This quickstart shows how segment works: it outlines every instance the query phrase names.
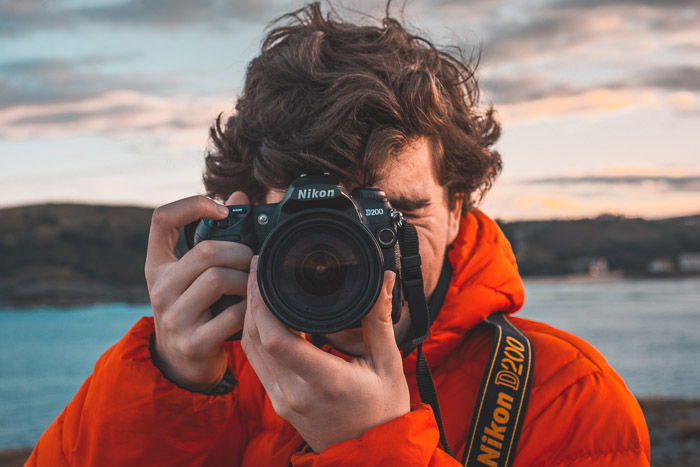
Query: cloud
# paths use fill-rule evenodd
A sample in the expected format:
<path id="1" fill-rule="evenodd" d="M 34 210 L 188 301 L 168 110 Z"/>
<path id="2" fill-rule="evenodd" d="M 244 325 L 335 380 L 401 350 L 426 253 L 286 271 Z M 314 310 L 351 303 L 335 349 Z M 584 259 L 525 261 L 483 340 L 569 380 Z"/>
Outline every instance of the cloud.
<path id="1" fill-rule="evenodd" d="M 570 115 L 590 115 L 616 112 L 640 106 L 669 109 L 681 115 L 700 115 L 700 67 L 682 66 L 675 67 L 662 67 L 650 70 L 643 74 L 629 79 L 578 86 L 570 83 L 556 81 L 541 74 L 521 74 L 514 76 L 487 76 L 480 81 L 483 94 L 509 122 Z"/>
<path id="2" fill-rule="evenodd" d="M 227 19 L 235 18 L 244 19 L 253 19 L 267 18 L 273 6 L 270 1 L 260 0 L 201 0 L 194 2 L 190 0 L 132 0 L 122 3 L 97 7 L 86 7 L 75 12 L 86 19 L 97 20 L 112 23 L 145 24 L 175 27 L 200 23 L 215 24 Z"/>
<path id="3" fill-rule="evenodd" d="M 671 93 L 668 96 L 668 105 L 676 112 L 681 115 L 695 116 L 700 115 L 700 94 L 683 91 Z"/>
<path id="4" fill-rule="evenodd" d="M 681 114 L 691 115 L 700 114 L 700 66 L 681 65 L 651 68 L 628 78 L 577 86 L 569 82 L 557 81 L 542 73 L 485 74 L 480 83 L 484 95 L 496 105 L 498 110 L 510 120 L 517 121 L 571 114 L 594 114 L 614 112 L 641 105 L 664 107 Z"/>
<path id="5" fill-rule="evenodd" d="M 484 93 L 491 97 L 499 104 L 509 104 L 526 101 L 574 95 L 581 91 L 568 83 L 560 83 L 552 81 L 542 74 L 533 74 L 505 75 L 483 78 L 480 82 L 480 86 Z"/>
<path id="6" fill-rule="evenodd" d="M 93 134 L 115 137 L 134 135 L 144 137 L 143 141 L 150 141 L 161 146 L 176 147 L 183 146 L 202 149 L 207 140 L 208 128 L 218 113 L 231 108 L 230 96 L 196 96 L 182 95 L 167 97 L 159 97 L 132 90 L 114 90 L 77 100 L 36 105 L 21 105 L 0 109 L 0 138 L 18 141 L 36 138 L 58 138 L 86 134 Z"/>
<path id="7" fill-rule="evenodd" d="M 59 29 L 73 27 L 77 18 L 72 13 L 63 9 L 58 9 L 54 8 L 55 4 L 49 1 L 43 0 L 22 0 L 18 1 L 6 1 L 0 2 L 0 36 L 17 36 L 38 30 L 45 31 L 49 29 Z"/>
<path id="8" fill-rule="evenodd" d="M 660 2 L 649 0 L 567 0 L 542 2 L 526 7 L 514 2 L 499 4 L 479 26 L 485 37 L 480 84 L 485 95 L 510 122 L 575 114 L 597 114 L 614 112 L 642 105 L 669 109 L 681 115 L 700 114 L 700 67 L 688 64 L 697 61 L 700 44 L 697 33 L 700 28 L 700 5 L 697 1 L 675 0 Z M 467 13 L 470 8 L 466 5 L 462 8 Z"/>
<path id="9" fill-rule="evenodd" d="M 635 185 L 658 184 L 662 185 L 670 190 L 679 191 L 700 191 L 700 175 L 674 176 L 670 176 L 645 174 L 643 175 L 600 175 L 566 176 L 539 178 L 525 181 L 522 183 L 529 184 L 540 184 L 572 185 L 593 184 L 618 185 Z"/>
<path id="10" fill-rule="evenodd" d="M 486 198 L 483 207 L 490 215 L 509 220 L 591 217 L 606 213 L 613 213 L 636 217 L 672 217 L 698 213 L 700 204 L 700 175 L 679 174 L 686 169 L 666 170 L 667 175 L 661 175 L 662 169 L 647 167 L 613 167 L 600 174 L 550 177 L 528 180 L 500 180 Z M 636 170 L 635 174 L 623 174 L 623 170 Z M 671 188 L 673 184 L 684 187 L 679 189 Z"/>
<path id="11" fill-rule="evenodd" d="M 173 89 L 177 82 L 170 76 L 165 76 L 130 74 L 107 74 L 96 71 L 102 65 L 122 61 L 126 57 L 87 57 L 71 60 L 49 59 L 29 59 L 0 62 L 0 109 L 23 104 L 41 104 L 82 99 L 93 96 L 112 89 L 129 89 L 155 92 L 164 88 Z"/>
<path id="12" fill-rule="evenodd" d="M 700 66 L 679 65 L 654 69 L 649 71 L 645 77 L 641 80 L 640 84 L 644 85 L 657 87 L 671 91 L 693 91 L 700 92 Z"/>
<path id="13" fill-rule="evenodd" d="M 497 109 L 506 123 L 512 123 L 547 118 L 554 118 L 572 115 L 594 115 L 617 112 L 641 106 L 659 105 L 659 98 L 649 91 L 594 89 L 572 95 L 557 96 L 518 102 L 510 104 L 499 105 Z"/>
<path id="14" fill-rule="evenodd" d="M 265 21 L 279 14 L 279 6 L 270 0 L 201 0 L 197 1 L 185 0 L 132 0 L 112 4 L 74 8 L 66 8 L 54 0 L 23 0 L 0 4 L 0 35 L 18 36 L 37 31 L 45 31 L 49 29 L 67 29 L 82 25 L 99 23 L 111 25 L 134 26 L 151 26 L 167 28 L 178 28 L 201 24 L 220 26 L 232 19 L 258 20 Z"/>
<path id="15" fill-rule="evenodd" d="M 673 0 L 669 1 L 641 0 L 616 1 L 608 0 L 564 0 L 559 2 L 543 3 L 518 9 L 515 3 L 494 10 L 489 22 L 480 26 L 486 36 L 484 43 L 485 56 L 488 62 L 495 65 L 517 61 L 539 59 L 584 50 L 588 47 L 604 44 L 614 46 L 607 51 L 619 50 L 622 43 L 628 49 L 664 48 L 669 38 L 687 32 L 689 36 L 686 40 L 692 44 L 700 23 L 700 4 L 695 0 Z M 465 14 L 469 10 L 465 4 Z"/>
<path id="16" fill-rule="evenodd" d="M 642 6 L 651 7 L 659 9 L 676 9 L 680 7 L 698 7 L 697 0 L 612 0 L 559 0 L 552 5 L 561 8 L 591 8 L 609 6 Z"/>

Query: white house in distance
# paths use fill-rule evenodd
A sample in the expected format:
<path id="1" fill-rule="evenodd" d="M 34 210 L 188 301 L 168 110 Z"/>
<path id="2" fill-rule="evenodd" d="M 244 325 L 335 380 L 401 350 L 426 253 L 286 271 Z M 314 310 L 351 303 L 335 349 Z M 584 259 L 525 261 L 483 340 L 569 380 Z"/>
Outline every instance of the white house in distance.
<path id="1" fill-rule="evenodd" d="M 658 275 L 666 274 L 670 274 L 675 272 L 675 266 L 672 259 L 667 257 L 663 257 L 655 259 L 648 264 L 647 271 L 651 274 L 660 274 Z"/>

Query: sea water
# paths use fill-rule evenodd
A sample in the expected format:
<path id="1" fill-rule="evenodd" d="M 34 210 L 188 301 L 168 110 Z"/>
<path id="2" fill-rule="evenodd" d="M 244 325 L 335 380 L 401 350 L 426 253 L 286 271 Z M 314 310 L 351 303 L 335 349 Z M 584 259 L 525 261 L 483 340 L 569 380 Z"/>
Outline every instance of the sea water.
<path id="1" fill-rule="evenodd" d="M 700 397 L 700 278 L 678 280 L 620 280 L 604 282 L 526 281 L 526 306 L 518 314 L 523 317 L 543 321 L 583 337 L 597 347 L 623 377 L 636 396 Z M 44 307 L 27 310 L 0 310 L 0 448 L 32 445 L 73 396 L 92 369 L 97 358 L 114 343 L 142 316 L 152 314 L 147 305 L 104 304 L 65 308 Z"/>

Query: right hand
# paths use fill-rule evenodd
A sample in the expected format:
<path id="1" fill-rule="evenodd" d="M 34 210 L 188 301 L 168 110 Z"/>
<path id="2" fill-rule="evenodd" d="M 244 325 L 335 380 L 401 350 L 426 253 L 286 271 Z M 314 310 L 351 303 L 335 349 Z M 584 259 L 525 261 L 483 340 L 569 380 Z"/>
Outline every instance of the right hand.
<path id="1" fill-rule="evenodd" d="M 245 299 L 212 318 L 209 307 L 223 295 L 245 295 L 252 250 L 243 244 L 225 241 L 207 240 L 199 243 L 178 260 L 174 251 L 182 227 L 201 218 L 222 219 L 228 215 L 228 209 L 205 196 L 194 196 L 159 207 L 154 212 L 150 229 L 145 267 L 145 274 L 155 322 L 155 358 L 164 374 L 177 384 L 193 391 L 205 392 L 220 382 L 228 363 L 223 343 L 228 337 L 242 329 L 246 305 Z M 235 191 L 225 204 L 250 204 L 246 194 Z"/>

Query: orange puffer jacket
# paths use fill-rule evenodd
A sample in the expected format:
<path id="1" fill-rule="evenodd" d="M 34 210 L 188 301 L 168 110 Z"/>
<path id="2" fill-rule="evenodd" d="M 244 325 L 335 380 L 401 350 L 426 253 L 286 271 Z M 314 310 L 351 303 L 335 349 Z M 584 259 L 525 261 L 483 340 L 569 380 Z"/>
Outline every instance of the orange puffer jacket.
<path id="1" fill-rule="evenodd" d="M 41 437 L 27 465 L 55 466 L 68 465 L 116 466 L 135 465 L 289 466 L 363 466 L 460 465 L 439 447 L 439 432 L 430 407 L 420 403 L 415 376 L 415 351 L 404 359 L 404 369 L 411 390 L 412 412 L 371 429 L 358 438 L 333 445 L 319 454 L 298 450 L 303 441 L 294 428 L 276 414 L 263 388 L 238 343 L 227 343 L 231 368 L 239 382 L 233 392 L 215 397 L 193 393 L 169 383 L 152 363 L 148 343 L 154 329 L 152 319 L 145 317 L 99 359 L 92 373 L 75 397 Z M 595 465 L 635 466 L 649 464 L 649 437 L 640 407 L 619 376 L 590 344 L 568 333 L 534 321 L 511 318 L 531 339 L 536 357 L 531 393 L 517 450 L 514 466 Z M 518 311 L 524 302 L 523 287 L 510 245 L 496 224 L 481 212 L 475 210 L 463 217 L 458 238 L 448 256 L 454 272 L 443 306 L 424 346 L 439 396 L 448 443 L 461 459 L 492 338 L 492 331 L 476 325 L 495 310 Z"/>

